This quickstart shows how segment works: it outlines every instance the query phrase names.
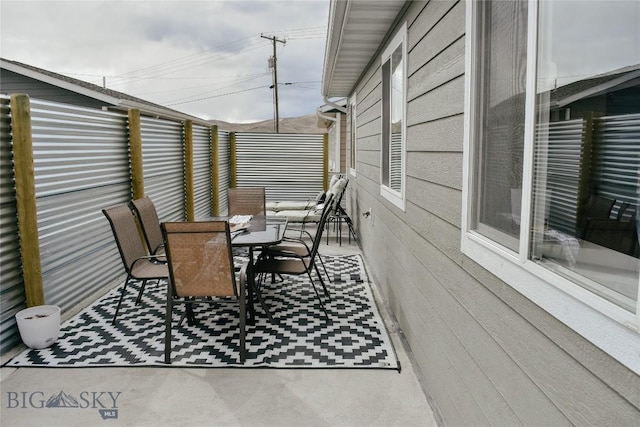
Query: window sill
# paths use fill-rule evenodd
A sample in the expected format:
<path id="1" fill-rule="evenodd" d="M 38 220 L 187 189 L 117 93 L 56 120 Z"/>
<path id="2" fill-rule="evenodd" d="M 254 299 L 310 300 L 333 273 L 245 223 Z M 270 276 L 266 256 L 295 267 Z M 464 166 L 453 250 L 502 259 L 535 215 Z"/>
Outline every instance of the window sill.
<path id="1" fill-rule="evenodd" d="M 381 184 L 380 189 L 380 193 L 382 197 L 386 199 L 404 212 L 405 210 L 405 200 L 399 192 L 393 190 Z"/>
<path id="2" fill-rule="evenodd" d="M 640 358 L 637 353 L 640 346 L 640 336 L 637 316 L 607 301 L 536 263 L 528 260 L 523 262 L 514 254 L 471 232 L 462 236 L 462 249 L 463 253 L 576 332 L 640 376 Z"/>

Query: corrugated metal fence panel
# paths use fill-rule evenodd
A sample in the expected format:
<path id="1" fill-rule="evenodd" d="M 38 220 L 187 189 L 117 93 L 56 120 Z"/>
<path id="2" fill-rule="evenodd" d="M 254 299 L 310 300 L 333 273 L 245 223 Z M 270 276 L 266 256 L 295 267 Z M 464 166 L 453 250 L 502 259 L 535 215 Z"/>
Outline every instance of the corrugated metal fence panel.
<path id="1" fill-rule="evenodd" d="M 0 99 L 0 233 L 0 269 L 2 276 L 0 283 L 0 301 L 1 307 L 0 330 L 0 353 L 4 354 L 8 350 L 20 342 L 14 316 L 17 312 L 26 307 L 17 225 L 14 178 L 12 163 L 12 149 L 10 107 L 10 99 L 3 95 Z"/>
<path id="2" fill-rule="evenodd" d="M 220 214 L 225 214 L 228 210 L 228 204 L 227 189 L 230 183 L 230 151 L 229 132 L 225 131 L 218 131 L 218 164 L 217 166 L 219 185 L 218 193 Z"/>
<path id="3" fill-rule="evenodd" d="M 323 134 L 270 134 L 236 133 L 237 186 L 265 186 L 267 201 L 290 200 L 307 200 L 323 190 Z"/>
<path id="4" fill-rule="evenodd" d="M 594 119 L 594 126 L 596 130 L 596 142 L 594 146 L 594 168 L 595 185 L 600 195 L 622 202 L 626 202 L 634 205 L 638 205 L 638 187 L 640 160 L 640 114 L 628 114 L 630 115 L 604 117 Z M 618 206 L 614 206 L 614 215 L 616 212 Z"/>
<path id="5" fill-rule="evenodd" d="M 126 117 L 122 114 L 49 102 L 31 100 L 31 111 L 36 191 L 43 284 L 46 304 L 60 305 L 66 311 L 82 301 L 88 296 L 122 277 L 123 271 L 120 259 L 108 222 L 101 212 L 102 208 L 118 203 L 129 202 L 131 195 Z"/>
<path id="6" fill-rule="evenodd" d="M 194 125 L 193 130 L 194 171 L 194 187 L 195 209 L 195 218 L 198 219 L 211 216 L 212 205 L 211 200 L 211 131 L 210 127 Z"/>
<path id="7" fill-rule="evenodd" d="M 147 117 L 141 117 L 141 129 L 143 160 L 145 195 L 152 199 L 156 207 L 160 221 L 181 221 L 186 219 L 185 208 L 185 195 L 183 166 L 184 162 L 183 135 L 183 126 L 181 122 L 172 121 Z"/>
<path id="8" fill-rule="evenodd" d="M 546 189 L 536 189 L 536 191 L 548 191 L 551 198 L 549 213 L 549 225 L 553 228 L 563 231 L 571 235 L 575 234 L 578 199 L 578 192 L 580 185 L 580 167 L 583 154 L 583 143 L 585 132 L 585 125 L 583 119 L 550 123 L 548 126 L 539 127 L 537 131 L 548 134 L 548 147 L 537 147 L 537 161 L 545 164 L 547 175 Z"/>

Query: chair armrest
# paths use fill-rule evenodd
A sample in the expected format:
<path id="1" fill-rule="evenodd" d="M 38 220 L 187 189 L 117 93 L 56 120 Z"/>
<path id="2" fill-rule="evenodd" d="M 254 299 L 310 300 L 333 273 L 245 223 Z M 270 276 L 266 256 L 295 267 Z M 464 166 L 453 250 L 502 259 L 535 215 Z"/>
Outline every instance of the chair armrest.
<path id="1" fill-rule="evenodd" d="M 309 253 L 311 250 L 308 244 L 304 241 L 301 239 L 287 238 L 282 240 L 284 240 L 284 241 L 301 244 L 306 248 Z M 279 250 L 276 246 L 275 249 L 277 251 Z"/>

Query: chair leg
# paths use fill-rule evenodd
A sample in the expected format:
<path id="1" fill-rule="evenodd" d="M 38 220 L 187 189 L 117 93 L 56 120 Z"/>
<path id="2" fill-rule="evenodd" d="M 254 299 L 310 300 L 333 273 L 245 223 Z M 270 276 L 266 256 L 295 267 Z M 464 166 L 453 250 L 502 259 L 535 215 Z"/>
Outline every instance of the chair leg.
<path id="1" fill-rule="evenodd" d="M 239 329 L 240 359 L 241 363 L 244 363 L 246 359 L 246 310 L 245 291 L 243 286 L 241 286 L 241 291 L 239 294 L 239 312 L 240 310 L 239 319 Z"/>
<path id="2" fill-rule="evenodd" d="M 166 308 L 165 325 L 165 364 L 171 364 L 171 331 L 172 315 L 173 299 L 171 295 L 168 295 L 167 300 Z"/>
<path id="3" fill-rule="evenodd" d="M 317 255 L 320 262 L 327 277 L 329 282 L 331 283 L 332 282 L 325 265 L 323 261 L 322 256 L 318 253 Z"/>
<path id="4" fill-rule="evenodd" d="M 120 307 L 123 300 L 124 295 L 126 291 L 126 288 L 130 278 L 130 275 L 127 275 L 127 277 L 124 283 L 118 303 L 115 312 L 114 316 L 112 320 L 112 324 L 115 325 L 117 316 L 119 312 Z"/>
<path id="5" fill-rule="evenodd" d="M 255 295 L 266 314 L 270 322 L 274 322 L 273 318 L 259 290 L 255 289 Z"/>
<path id="6" fill-rule="evenodd" d="M 147 281 L 148 280 L 143 280 L 137 297 L 136 300 L 135 304 L 138 305 L 140 304 L 142 297 Z"/>
<path id="7" fill-rule="evenodd" d="M 330 302 L 331 300 L 331 298 L 327 288 L 322 278 L 322 276 L 317 266 L 318 265 L 314 263 L 314 268 L 319 278 L 321 284 L 323 288 L 325 296 L 327 297 Z"/>
<path id="8" fill-rule="evenodd" d="M 266 314 L 270 322 L 274 321 L 272 316 L 261 294 L 260 289 L 262 284 L 262 280 L 265 280 L 266 273 L 259 273 L 248 279 L 249 285 L 249 292 L 255 295 Z M 258 276 L 258 280 L 256 282 L 256 276 Z"/>
<path id="9" fill-rule="evenodd" d="M 319 293 L 315 285 L 315 283 L 310 272 L 311 271 L 307 271 L 307 274 L 311 283 L 313 289 L 317 297 L 321 307 L 325 315 L 326 320 L 330 320 L 326 309 L 323 303 Z"/>

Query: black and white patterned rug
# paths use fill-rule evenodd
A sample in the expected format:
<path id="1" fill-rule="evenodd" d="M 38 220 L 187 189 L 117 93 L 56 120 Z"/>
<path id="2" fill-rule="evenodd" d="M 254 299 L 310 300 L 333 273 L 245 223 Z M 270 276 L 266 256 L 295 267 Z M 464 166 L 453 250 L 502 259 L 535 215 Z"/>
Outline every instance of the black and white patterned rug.
<path id="1" fill-rule="evenodd" d="M 395 352 L 375 303 L 362 259 L 359 255 L 347 256 L 323 256 L 325 264 L 333 282 L 327 284 L 332 301 L 323 300 L 329 316 L 327 321 L 306 276 L 286 276 L 272 284 L 270 279 L 264 283 L 261 291 L 275 322 L 270 321 L 257 303 L 255 326 L 247 325 L 247 358 L 244 364 L 240 363 L 238 345 L 238 314 L 237 301 L 222 301 L 214 305 L 204 304 L 195 307 L 197 323 L 190 327 L 185 320 L 179 327 L 178 322 L 185 308 L 184 303 L 174 307 L 172 342 L 172 367 L 263 367 L 286 368 L 373 368 L 400 369 Z M 26 350 L 8 362 L 6 366 L 25 367 L 169 366 L 164 363 L 164 324 L 166 301 L 166 282 L 147 284 L 140 305 L 134 305 L 139 286 L 128 286 L 116 326 L 111 321 L 120 293 L 119 286 L 62 325 L 59 339 L 51 348 L 37 350 Z"/>

